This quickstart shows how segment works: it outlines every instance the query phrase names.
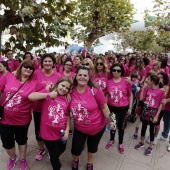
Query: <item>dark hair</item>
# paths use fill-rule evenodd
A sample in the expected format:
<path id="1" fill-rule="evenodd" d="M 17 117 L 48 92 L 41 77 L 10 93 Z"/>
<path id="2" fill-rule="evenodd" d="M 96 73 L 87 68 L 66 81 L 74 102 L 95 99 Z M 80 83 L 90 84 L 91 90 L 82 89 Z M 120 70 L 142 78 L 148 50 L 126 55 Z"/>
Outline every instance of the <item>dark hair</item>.
<path id="1" fill-rule="evenodd" d="M 149 59 L 147 58 L 143 58 L 143 61 L 145 66 L 149 65 Z"/>
<path id="2" fill-rule="evenodd" d="M 136 56 L 132 56 L 129 60 L 128 68 L 129 67 L 132 65 L 132 61 L 136 60 Z"/>
<path id="3" fill-rule="evenodd" d="M 72 63 L 73 66 L 73 62 L 71 58 L 67 58 L 64 62 L 64 66 L 66 63 L 67 61 L 68 63 L 68 61 Z"/>
<path id="4" fill-rule="evenodd" d="M 127 61 L 125 55 L 121 55 L 119 57 L 117 56 L 119 64 L 121 59 L 122 61 L 122 58 L 125 58 L 124 62 L 125 60 L 125 65 Z"/>
<path id="5" fill-rule="evenodd" d="M 90 75 L 90 71 L 89 67 L 82 65 L 78 67 L 76 71 L 76 74 L 73 80 L 73 86 L 77 86 L 78 84 L 76 79 L 77 75 L 80 70 L 87 70 L 88 72 L 89 78 L 88 85 L 91 87 L 97 87 L 95 83 L 91 80 Z"/>
<path id="6" fill-rule="evenodd" d="M 50 54 L 43 54 L 43 56 L 41 58 L 41 68 L 43 68 L 43 62 L 45 58 L 51 58 L 51 59 L 53 62 L 53 67 L 51 68 L 54 68 L 55 60 L 55 58 Z"/>
<path id="7" fill-rule="evenodd" d="M 83 61 L 83 57 L 81 55 L 77 55 L 76 54 L 75 59 L 76 57 L 80 59 L 80 61 Z"/>
<path id="8" fill-rule="evenodd" d="M 148 77 L 150 77 L 151 81 L 153 81 L 155 85 L 159 85 L 160 80 L 159 76 L 155 74 L 152 74 Z"/>
<path id="9" fill-rule="evenodd" d="M 162 60 L 161 58 L 161 68 L 166 68 L 168 60 L 167 58 L 163 58 Z"/>
<path id="10" fill-rule="evenodd" d="M 138 76 L 136 72 L 134 72 L 129 76 L 132 78 L 138 78 Z"/>
<path id="11" fill-rule="evenodd" d="M 33 60 L 33 57 L 31 53 L 30 52 L 26 52 L 23 57 L 23 60 L 27 59 L 25 57 L 28 53 L 31 57 L 31 60 Z"/>
<path id="12" fill-rule="evenodd" d="M 22 61 L 20 65 L 17 69 L 16 72 L 16 74 L 17 80 L 18 78 L 21 82 L 21 70 L 23 66 L 24 65 L 25 65 L 29 66 L 33 68 L 33 72 L 32 73 L 28 79 L 29 80 L 31 80 L 33 76 L 33 74 L 35 70 L 34 65 L 32 61 L 28 59 L 26 59 Z"/>
<path id="13" fill-rule="evenodd" d="M 6 54 L 11 51 L 13 51 L 11 49 L 7 49 L 6 52 Z"/>
<path id="14" fill-rule="evenodd" d="M 159 74 L 163 76 L 163 83 L 164 85 L 168 85 L 169 81 L 169 77 L 168 76 L 165 72 L 162 71 L 158 73 L 159 76 Z"/>
<path id="15" fill-rule="evenodd" d="M 113 64 L 110 68 L 110 72 L 112 75 L 112 71 L 114 67 L 120 67 L 121 69 L 121 78 L 123 76 L 125 72 L 124 69 L 123 65 L 119 63 L 117 63 Z"/>
<path id="16" fill-rule="evenodd" d="M 72 80 L 69 78 L 65 76 L 63 77 L 61 77 L 50 90 L 50 92 L 56 89 L 60 83 L 65 81 L 69 83 L 70 85 L 70 87 L 68 93 L 70 92 L 72 85 Z"/>
<path id="17" fill-rule="evenodd" d="M 7 71 L 11 72 L 11 71 L 8 66 L 8 62 L 4 61 L 0 61 L 1 64 L 5 67 Z"/>

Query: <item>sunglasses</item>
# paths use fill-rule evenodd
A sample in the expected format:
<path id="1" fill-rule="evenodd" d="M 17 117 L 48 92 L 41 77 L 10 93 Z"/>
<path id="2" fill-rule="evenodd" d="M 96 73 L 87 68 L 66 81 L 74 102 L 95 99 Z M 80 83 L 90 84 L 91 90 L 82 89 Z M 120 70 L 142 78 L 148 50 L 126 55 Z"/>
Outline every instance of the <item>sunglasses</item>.
<path id="1" fill-rule="evenodd" d="M 98 65 L 103 66 L 103 63 L 96 63 L 97 67 Z"/>
<path id="2" fill-rule="evenodd" d="M 26 69 L 34 70 L 34 68 L 30 66 L 24 65 L 22 66 Z"/>
<path id="3" fill-rule="evenodd" d="M 85 64 L 81 64 L 87 66 L 90 64 L 88 63 L 83 63 Z"/>
<path id="4" fill-rule="evenodd" d="M 112 72 L 122 73 L 121 72 L 121 70 L 113 69 Z"/>

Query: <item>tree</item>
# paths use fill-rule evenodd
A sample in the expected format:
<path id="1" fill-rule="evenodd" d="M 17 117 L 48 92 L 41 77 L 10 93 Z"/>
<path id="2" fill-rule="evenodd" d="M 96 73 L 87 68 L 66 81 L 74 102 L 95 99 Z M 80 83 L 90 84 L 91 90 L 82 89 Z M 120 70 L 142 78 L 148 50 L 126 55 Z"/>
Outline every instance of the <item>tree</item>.
<path id="1" fill-rule="evenodd" d="M 153 27 L 156 27 L 158 29 L 162 29 L 166 31 L 170 31 L 170 11 L 169 13 L 170 1 L 168 0 L 155 0 L 152 2 L 156 5 L 153 6 L 153 10 L 147 10 L 146 13 L 146 18 L 144 18 L 148 21 L 149 21 L 153 22 L 152 18 L 150 16 L 151 13 L 155 15 L 156 17 L 156 19 L 154 21 Z"/>
<path id="2" fill-rule="evenodd" d="M 127 47 L 130 47 L 134 49 L 134 51 L 146 51 L 150 49 L 154 43 L 155 41 L 156 36 L 154 32 L 155 31 L 148 30 L 146 31 L 135 31 L 133 32 L 129 31 L 123 32 L 119 34 L 119 37 L 122 41 L 122 45 L 124 50 L 124 52 Z"/>
<path id="3" fill-rule="evenodd" d="M 52 46 L 56 46 L 60 44 L 59 38 L 67 35 L 68 28 L 73 27 L 72 18 L 72 13 L 74 10 L 75 2 L 68 3 L 64 0 L 48 0 L 44 1 L 30 0 L 0 0 L 1 7 L 1 11 L 4 10 L 4 14 L 0 16 L 0 36 L 5 29 L 9 29 L 11 36 L 8 42 L 5 43 L 5 49 L 12 48 L 14 50 L 18 49 L 18 50 L 23 52 L 32 50 L 34 46 L 35 47 L 39 47 L 43 42 L 44 48 Z M 40 49 L 39 52 L 42 50 L 44 49 Z M 0 47 L 1 48 L 1 44 Z"/>
<path id="4" fill-rule="evenodd" d="M 127 30 L 130 25 L 131 25 L 133 18 L 133 4 L 130 3 L 130 0 L 82 0 L 78 0 L 77 5 L 77 7 L 74 13 L 75 17 L 75 21 L 76 25 L 74 29 L 71 30 L 71 34 L 73 38 L 78 40 L 78 42 L 84 42 L 84 43 L 88 50 L 89 50 L 92 45 L 94 41 L 103 36 L 114 32 L 118 32 L 122 30 Z"/>

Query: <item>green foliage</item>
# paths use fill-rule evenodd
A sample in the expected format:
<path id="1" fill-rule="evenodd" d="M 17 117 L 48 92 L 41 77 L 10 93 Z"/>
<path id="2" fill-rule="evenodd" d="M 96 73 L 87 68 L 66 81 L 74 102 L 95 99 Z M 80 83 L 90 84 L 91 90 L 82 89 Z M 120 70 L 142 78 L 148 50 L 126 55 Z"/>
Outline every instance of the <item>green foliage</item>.
<path id="1" fill-rule="evenodd" d="M 124 49 L 124 50 L 128 47 L 130 47 L 134 49 L 134 50 L 141 51 L 146 51 L 150 49 L 154 43 L 156 38 L 156 36 L 154 32 L 155 31 L 148 30 L 146 31 L 135 31 L 133 32 L 129 31 L 123 32 L 119 34 L 119 37 L 122 41 L 122 45 Z"/>
<path id="2" fill-rule="evenodd" d="M 64 0 L 47 0 L 43 2 L 34 0 L 0 0 L 0 4 L 5 5 L 5 12 L 3 16 L 0 15 L 1 21 L 0 19 L 1 30 L 9 29 L 12 36 L 9 41 L 5 43 L 5 48 L 12 48 L 14 51 L 17 50 L 25 52 L 31 50 L 35 47 L 40 47 L 42 43 L 46 47 L 57 46 L 62 43 L 59 39 L 67 35 L 68 28 L 73 27 L 72 18 L 72 13 L 75 8 L 75 2 L 68 3 Z"/>
<path id="3" fill-rule="evenodd" d="M 76 26 L 75 27 L 71 32 L 72 37 L 76 39 L 80 42 L 84 42 L 87 48 L 90 49 L 91 46 L 94 41 L 102 36 L 106 35 L 110 33 L 117 32 L 124 30 L 127 30 L 130 25 L 131 25 L 133 18 L 133 4 L 130 3 L 130 0 L 82 0 L 78 0 L 77 5 L 77 7 L 74 13 Z"/>

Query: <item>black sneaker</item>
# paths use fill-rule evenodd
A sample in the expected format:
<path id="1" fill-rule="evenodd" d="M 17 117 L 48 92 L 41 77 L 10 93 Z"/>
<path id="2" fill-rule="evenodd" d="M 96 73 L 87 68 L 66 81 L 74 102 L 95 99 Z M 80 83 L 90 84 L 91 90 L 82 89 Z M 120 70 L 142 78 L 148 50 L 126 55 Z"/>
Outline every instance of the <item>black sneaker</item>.
<path id="1" fill-rule="evenodd" d="M 92 163 L 88 163 L 87 166 L 87 170 L 93 170 L 93 164 Z"/>
<path id="2" fill-rule="evenodd" d="M 72 163 L 72 170 L 78 170 L 79 163 L 79 159 L 76 161 L 73 160 Z"/>

